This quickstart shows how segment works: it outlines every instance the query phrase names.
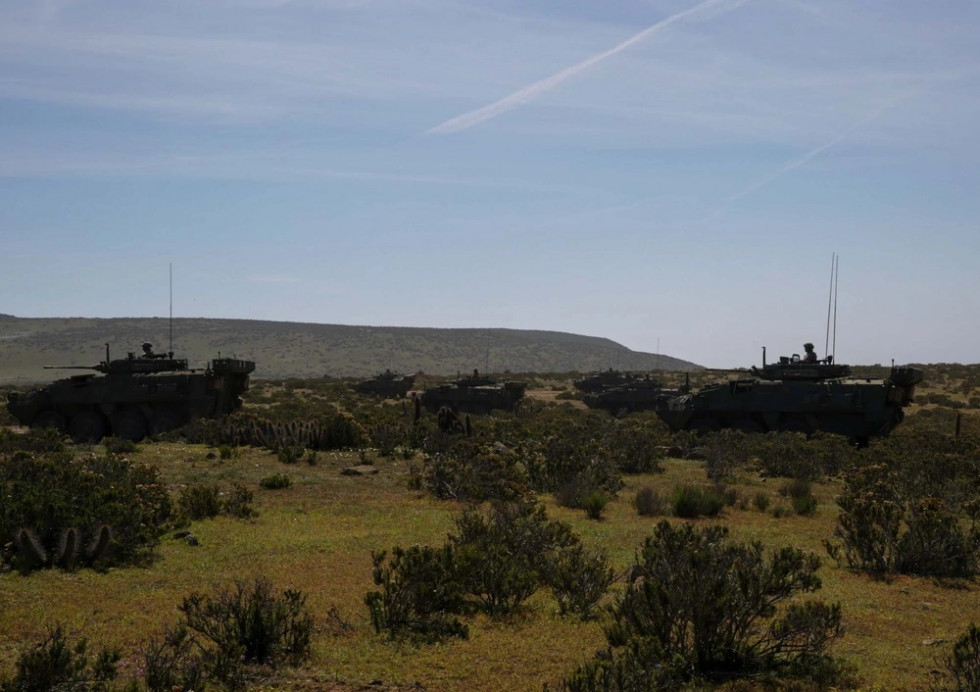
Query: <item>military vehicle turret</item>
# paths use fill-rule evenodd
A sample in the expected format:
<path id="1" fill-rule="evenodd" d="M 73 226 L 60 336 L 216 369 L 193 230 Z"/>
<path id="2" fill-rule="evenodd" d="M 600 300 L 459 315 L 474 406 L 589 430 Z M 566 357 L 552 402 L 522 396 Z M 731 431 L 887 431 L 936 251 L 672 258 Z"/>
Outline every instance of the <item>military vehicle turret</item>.
<path id="1" fill-rule="evenodd" d="M 523 398 L 526 390 L 526 382 L 509 381 L 499 385 L 491 378 L 480 375 L 475 369 L 472 377 L 460 378 L 448 384 L 438 386 L 425 390 L 419 394 L 421 404 L 430 412 L 436 413 L 443 407 L 447 407 L 458 413 L 488 413 L 495 409 L 512 411 Z"/>
<path id="2" fill-rule="evenodd" d="M 809 434 L 818 431 L 841 434 L 860 444 L 866 444 L 871 437 L 888 435 L 904 418 L 904 407 L 913 401 L 915 385 L 923 379 L 923 371 L 910 367 L 892 367 L 889 376 L 884 379 L 853 377 L 849 366 L 835 363 L 830 359 L 812 363 L 805 362 L 797 356 L 781 357 L 777 363 L 766 364 L 763 350 L 763 367 L 749 370 L 752 376 L 705 386 L 696 392 L 671 398 L 658 404 L 655 412 L 673 431 L 688 430 L 708 431 L 723 428 L 734 428 L 749 432 L 780 430 L 798 431 Z"/>
<path id="3" fill-rule="evenodd" d="M 137 358 L 132 352 L 124 359 L 110 359 L 107 344 L 105 360 L 93 366 L 65 366 L 49 368 L 95 371 L 69 377 L 27 392 L 8 394 L 7 409 L 20 424 L 36 428 L 50 427 L 69 434 L 77 442 L 96 442 L 108 434 L 138 442 L 146 436 L 171 430 L 197 418 L 216 418 L 235 411 L 242 406 L 241 394 L 249 389 L 249 373 L 254 372 L 255 362 L 230 358 L 216 358 L 203 370 L 189 369 L 186 359 L 175 359 L 172 354 L 154 355 L 145 343 L 144 354 Z"/>
<path id="4" fill-rule="evenodd" d="M 587 394 L 583 398 L 584 403 L 590 408 L 596 408 L 605 410 L 615 415 L 625 414 L 636 411 L 653 411 L 667 400 L 680 394 L 682 390 L 665 387 L 660 381 L 647 377 L 636 377 L 618 386 L 609 387 Z"/>
<path id="5" fill-rule="evenodd" d="M 573 385 L 582 392 L 589 393 L 599 392 L 610 388 L 624 385 L 635 379 L 634 374 L 623 372 L 611 368 L 593 375 L 574 380 Z"/>
<path id="6" fill-rule="evenodd" d="M 388 398 L 404 398 L 414 385 L 414 375 L 402 376 L 390 370 L 385 371 L 370 379 L 356 383 L 353 387 L 355 391 L 365 394 L 371 394 Z"/>

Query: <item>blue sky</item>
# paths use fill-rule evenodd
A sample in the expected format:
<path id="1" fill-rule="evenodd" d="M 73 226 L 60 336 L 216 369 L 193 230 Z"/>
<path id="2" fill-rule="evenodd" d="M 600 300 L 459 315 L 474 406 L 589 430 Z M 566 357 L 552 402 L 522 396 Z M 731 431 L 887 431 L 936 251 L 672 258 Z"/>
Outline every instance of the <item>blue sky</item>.
<path id="1" fill-rule="evenodd" d="M 580 2 L 569 0 L 185 0 L 0 0 L 0 311 L 19 316 L 167 316 L 172 264 L 174 315 L 396 326 L 544 329 L 607 337 L 636 350 L 663 353 L 715 367 L 748 366 L 813 341 L 824 354 L 832 256 L 839 255 L 836 358 L 850 363 L 980 362 L 980 138 L 980 4 L 969 2 L 814 0 L 671 0 Z"/>

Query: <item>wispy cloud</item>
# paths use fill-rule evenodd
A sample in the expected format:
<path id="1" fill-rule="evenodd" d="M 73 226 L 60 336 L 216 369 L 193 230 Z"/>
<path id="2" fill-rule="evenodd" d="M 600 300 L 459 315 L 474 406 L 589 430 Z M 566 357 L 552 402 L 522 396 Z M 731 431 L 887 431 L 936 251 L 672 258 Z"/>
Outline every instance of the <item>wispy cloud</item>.
<path id="1" fill-rule="evenodd" d="M 764 187 L 777 179 L 802 166 L 849 137 L 853 132 L 877 119 L 885 112 L 893 108 L 913 94 L 909 93 L 888 101 L 873 110 L 866 116 L 853 123 L 831 140 L 809 151 L 802 156 L 788 163 L 779 169 L 757 181 L 741 191 L 723 200 L 723 205 L 728 205 Z"/>
<path id="2" fill-rule="evenodd" d="M 448 120 L 426 131 L 426 134 L 448 134 L 462 131 L 531 101 L 569 79 L 638 43 L 673 24 L 700 15 L 707 17 L 716 17 L 719 12 L 727 12 L 735 9 L 749 0 L 705 0 L 696 6 L 670 16 L 645 29 L 610 49 L 594 55 L 579 63 L 551 76 L 527 86 L 491 104 Z"/>

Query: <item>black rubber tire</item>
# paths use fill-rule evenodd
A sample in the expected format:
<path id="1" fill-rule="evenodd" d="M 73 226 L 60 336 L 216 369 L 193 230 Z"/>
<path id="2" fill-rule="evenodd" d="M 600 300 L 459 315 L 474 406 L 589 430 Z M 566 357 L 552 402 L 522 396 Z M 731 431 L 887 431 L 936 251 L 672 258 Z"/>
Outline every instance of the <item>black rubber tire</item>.
<path id="1" fill-rule="evenodd" d="M 751 418 L 746 417 L 746 418 L 737 419 L 731 427 L 736 430 L 739 430 L 746 433 L 760 433 L 765 432 L 765 428 L 759 423 Z"/>
<path id="2" fill-rule="evenodd" d="M 177 411 L 170 409 L 160 409 L 153 412 L 149 424 L 149 433 L 155 436 L 178 428 L 185 424 L 185 418 Z"/>
<path id="3" fill-rule="evenodd" d="M 67 432 L 68 426 L 65 416 L 58 412 L 52 409 L 48 409 L 39 413 L 31 423 L 31 429 L 37 429 L 52 428 L 63 434 Z"/>
<path id="4" fill-rule="evenodd" d="M 116 412 L 112 418 L 112 433 L 117 437 L 135 442 L 139 442 L 145 438 L 147 434 L 147 423 L 141 412 L 135 408 L 125 408 Z"/>
<path id="5" fill-rule="evenodd" d="M 102 439 L 105 433 L 106 427 L 103 417 L 97 412 L 93 410 L 83 410 L 74 414 L 69 424 L 69 432 L 74 442 L 79 443 L 95 443 Z"/>

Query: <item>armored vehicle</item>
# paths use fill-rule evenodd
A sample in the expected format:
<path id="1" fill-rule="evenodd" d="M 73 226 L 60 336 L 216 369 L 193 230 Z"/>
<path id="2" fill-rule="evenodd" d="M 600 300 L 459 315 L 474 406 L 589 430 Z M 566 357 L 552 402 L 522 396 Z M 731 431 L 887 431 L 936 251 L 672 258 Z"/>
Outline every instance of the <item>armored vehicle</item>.
<path id="1" fill-rule="evenodd" d="M 582 398 L 587 407 L 605 410 L 615 415 L 625 414 L 635 411 L 650 411 L 654 410 L 665 401 L 680 394 L 682 390 L 663 387 L 663 383 L 648 377 L 632 379 L 622 385 L 610 387 L 587 394 Z"/>
<path id="2" fill-rule="evenodd" d="M 603 371 L 594 375 L 574 380 L 573 385 L 582 392 L 589 393 L 599 392 L 614 387 L 625 385 L 634 379 L 632 374 L 611 369 Z"/>
<path id="3" fill-rule="evenodd" d="M 359 382 L 353 386 L 355 391 L 365 394 L 371 394 L 388 398 L 401 398 L 406 396 L 414 384 L 414 375 L 402 376 L 390 370 L 386 370 L 373 378 Z"/>
<path id="4" fill-rule="evenodd" d="M 917 368 L 893 366 L 887 379 L 855 378 L 849 366 L 835 363 L 830 359 L 812 363 L 804 362 L 797 356 L 781 357 L 779 362 L 766 365 L 763 350 L 763 367 L 749 370 L 752 376 L 705 386 L 695 393 L 680 395 L 659 403 L 655 411 L 674 431 L 690 429 L 701 431 L 730 428 L 751 432 L 786 430 L 810 433 L 821 431 L 845 435 L 858 444 L 866 444 L 871 437 L 888 435 L 904 418 L 904 407 L 913 401 L 915 385 L 923 379 L 923 372 Z"/>
<path id="5" fill-rule="evenodd" d="M 138 442 L 147 435 L 169 431 L 197 418 L 216 418 L 237 410 L 243 404 L 240 395 L 249 388 L 249 375 L 256 368 L 253 361 L 217 357 L 203 370 L 189 370 L 186 359 L 175 359 L 172 353 L 154 356 L 146 344 L 143 355 L 136 358 L 132 352 L 124 359 L 111 360 L 107 344 L 105 360 L 94 366 L 68 366 L 53 369 L 91 370 L 96 372 L 74 375 L 29 392 L 8 394 L 7 408 L 17 421 L 33 428 L 50 427 L 69 434 L 77 442 L 96 442 L 108 434 Z"/>
<path id="6" fill-rule="evenodd" d="M 479 372 L 475 371 L 473 377 L 458 379 L 451 383 L 427 389 L 419 395 L 421 404 L 430 412 L 436 413 L 443 407 L 447 407 L 458 413 L 487 413 L 495 409 L 510 411 L 514 409 L 524 396 L 527 383 L 514 381 L 497 384 L 492 378 L 479 376 Z"/>

